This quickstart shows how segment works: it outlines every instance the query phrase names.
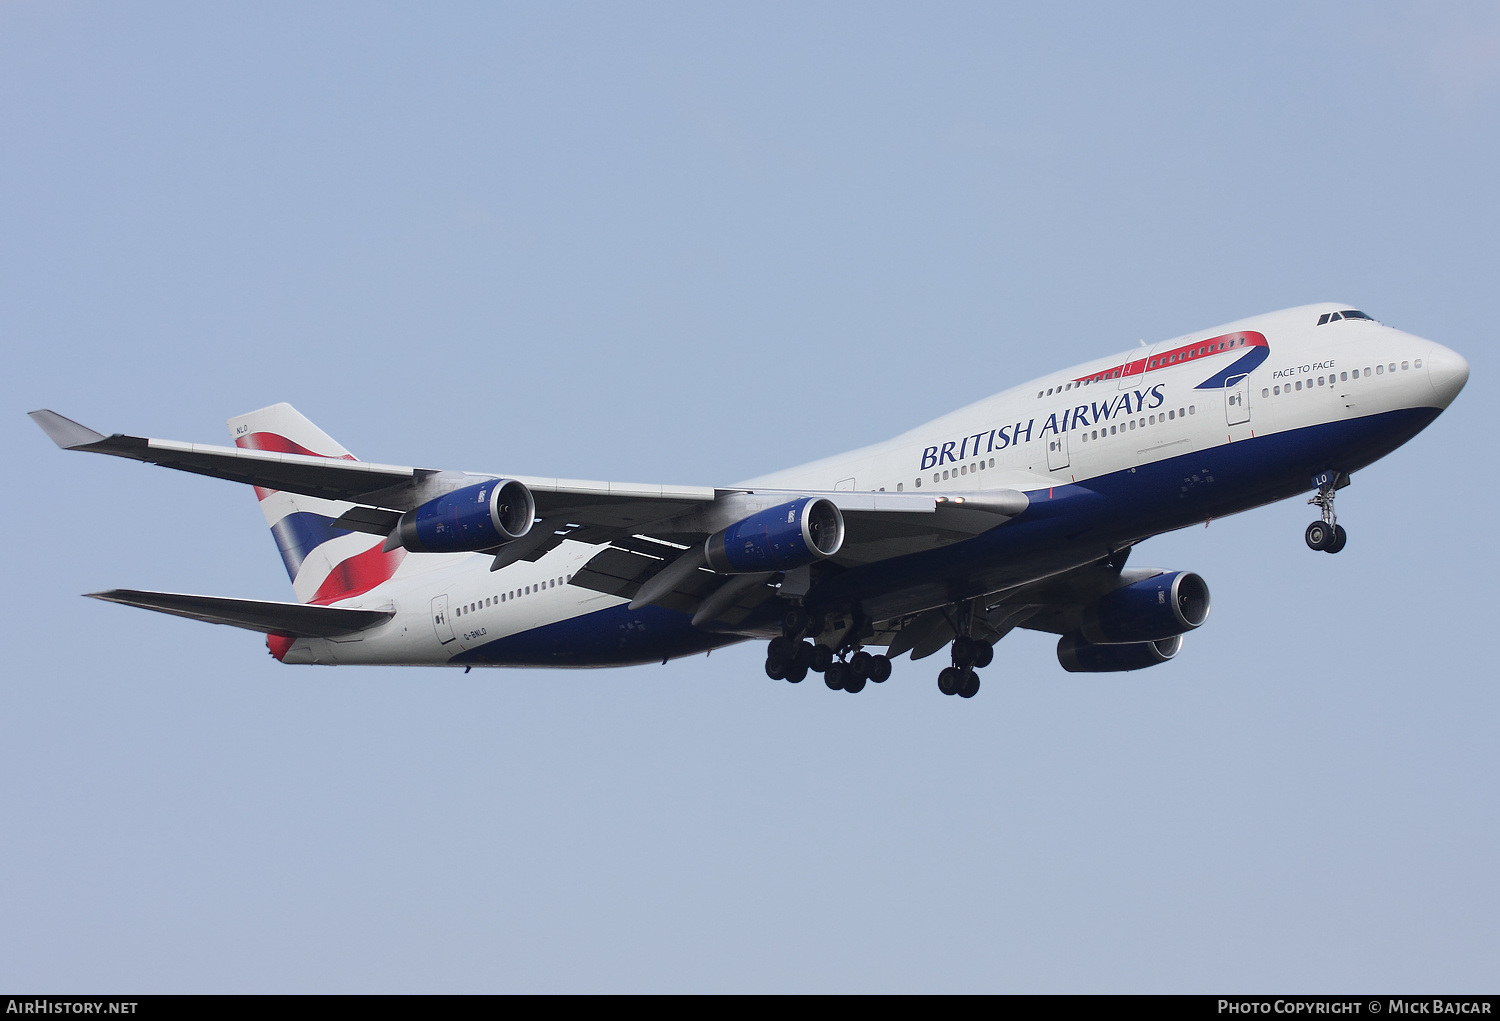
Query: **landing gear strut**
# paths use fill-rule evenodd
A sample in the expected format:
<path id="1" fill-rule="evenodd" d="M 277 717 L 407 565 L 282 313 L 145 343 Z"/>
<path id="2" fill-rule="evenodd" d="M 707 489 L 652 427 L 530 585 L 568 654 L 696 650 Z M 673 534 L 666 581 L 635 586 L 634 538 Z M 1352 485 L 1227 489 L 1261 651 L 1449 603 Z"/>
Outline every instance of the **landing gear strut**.
<path id="1" fill-rule="evenodd" d="M 1349 478 L 1341 472 L 1325 471 L 1313 476 L 1312 482 L 1317 486 L 1317 493 L 1308 502 L 1320 509 L 1321 519 L 1310 524 L 1305 531 L 1305 541 L 1310 549 L 1332 553 L 1339 553 L 1347 543 L 1347 534 L 1344 528 L 1337 524 L 1334 503 L 1336 490 L 1348 484 Z"/>
<path id="2" fill-rule="evenodd" d="M 972 607 L 965 606 L 961 612 L 960 633 L 951 645 L 952 665 L 941 671 L 938 678 L 938 688 L 943 694 L 971 698 L 980 690 L 980 680 L 975 670 L 989 666 L 993 660 L 993 646 L 990 642 L 972 637 L 969 633 L 972 628 Z"/>

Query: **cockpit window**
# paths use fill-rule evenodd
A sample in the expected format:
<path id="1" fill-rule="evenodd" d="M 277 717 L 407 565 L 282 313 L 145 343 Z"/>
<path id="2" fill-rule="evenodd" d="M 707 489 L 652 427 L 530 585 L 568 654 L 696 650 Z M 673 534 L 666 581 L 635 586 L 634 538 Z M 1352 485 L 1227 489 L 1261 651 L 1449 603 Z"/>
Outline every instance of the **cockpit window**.
<path id="1" fill-rule="evenodd" d="M 1340 312 L 1324 313 L 1319 319 L 1317 325 L 1322 325 L 1344 319 L 1354 319 L 1374 321 L 1372 317 L 1359 310 L 1344 310 Z"/>

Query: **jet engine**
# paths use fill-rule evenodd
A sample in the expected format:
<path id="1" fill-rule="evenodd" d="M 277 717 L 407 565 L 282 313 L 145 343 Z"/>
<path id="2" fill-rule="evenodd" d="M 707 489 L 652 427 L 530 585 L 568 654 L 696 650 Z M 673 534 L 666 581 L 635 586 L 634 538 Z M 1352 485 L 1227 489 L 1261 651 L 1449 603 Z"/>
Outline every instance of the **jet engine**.
<path id="1" fill-rule="evenodd" d="M 527 486 L 516 480 L 493 479 L 450 492 L 403 514 L 387 546 L 400 545 L 412 552 L 469 552 L 491 549 L 522 537 L 530 531 L 535 515 L 534 499 Z"/>
<path id="2" fill-rule="evenodd" d="M 1115 589 L 1086 609 L 1081 622 L 1081 633 L 1088 642 L 1098 645 L 1143 643 L 1172 638 L 1199 627 L 1206 619 L 1210 608 L 1209 591 L 1202 577 L 1190 572 L 1167 572 Z"/>
<path id="3" fill-rule="evenodd" d="M 1058 660 L 1066 671 L 1089 673 L 1129 671 L 1156 665 L 1172 659 L 1181 648 L 1182 639 L 1180 635 L 1156 641 L 1124 644 L 1095 645 L 1076 633 L 1063 636 L 1057 647 Z"/>
<path id="4" fill-rule="evenodd" d="M 713 534 L 706 540 L 705 551 L 709 566 L 720 574 L 740 574 L 791 570 L 834 555 L 841 547 L 845 532 L 843 517 L 837 506 L 825 498 L 805 497 L 754 514 Z"/>

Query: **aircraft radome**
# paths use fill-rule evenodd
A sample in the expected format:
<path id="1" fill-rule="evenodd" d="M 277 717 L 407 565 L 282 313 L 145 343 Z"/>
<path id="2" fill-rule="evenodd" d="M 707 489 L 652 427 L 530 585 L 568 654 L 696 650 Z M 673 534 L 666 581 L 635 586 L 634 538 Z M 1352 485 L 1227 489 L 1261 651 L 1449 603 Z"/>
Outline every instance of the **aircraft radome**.
<path id="1" fill-rule="evenodd" d="M 871 446 L 732 485 L 642 485 L 441 470 L 361 462 L 290 406 L 276 405 L 229 420 L 233 448 L 98 433 L 49 410 L 31 415 L 60 447 L 125 457 L 252 485 L 291 579 L 296 603 L 116 589 L 93 597 L 265 633 L 270 653 L 286 664 L 602 667 L 663 661 L 750 639 L 769 639 L 766 673 L 796 683 L 818 671 L 828 687 L 854 693 L 890 677 L 892 658 L 950 652 L 937 681 L 942 693 L 973 697 L 998 640 L 1016 627 L 1056 633 L 1061 667 L 1080 672 L 1130 671 L 1168 661 L 1209 614 L 1209 587 L 1192 572 L 1126 566 L 1132 547 L 1150 536 L 1310 492 L 1319 515 L 1304 532 L 1309 548 L 1334 555 L 1348 540 L 1334 510 L 1336 493 L 1358 472 L 1418 434 L 1452 402 L 1469 378 L 1467 361 L 1444 346 L 1382 324 L 1349 306 L 1330 302 L 1270 313 L 1098 359 L 1022 384 Z"/>

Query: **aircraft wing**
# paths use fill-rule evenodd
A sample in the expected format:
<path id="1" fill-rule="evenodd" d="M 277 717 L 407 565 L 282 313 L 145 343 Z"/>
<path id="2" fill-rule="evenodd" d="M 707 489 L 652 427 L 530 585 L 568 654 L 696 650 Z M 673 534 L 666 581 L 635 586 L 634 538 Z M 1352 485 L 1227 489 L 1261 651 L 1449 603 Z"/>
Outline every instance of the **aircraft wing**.
<path id="1" fill-rule="evenodd" d="M 379 625 L 394 616 L 394 610 L 351 609 L 291 603 L 124 589 L 113 589 L 87 595 L 91 598 L 143 608 L 212 623 L 229 625 L 263 633 L 299 637 L 328 637 L 353 633 Z"/>
<path id="2" fill-rule="evenodd" d="M 539 521 L 527 536 L 499 548 L 493 564 L 494 570 L 523 559 L 534 562 L 569 538 L 590 543 L 614 542 L 628 553 L 643 555 L 629 544 L 638 536 L 682 549 L 700 543 L 710 533 L 750 513 L 805 496 L 829 499 L 846 516 L 846 540 L 833 562 L 848 567 L 919 552 L 966 539 L 1000 525 L 1026 509 L 1029 497 L 1015 488 L 941 494 L 721 488 L 576 480 L 515 475 L 532 492 Z M 333 523 L 338 527 L 389 536 L 401 514 L 450 491 L 498 476 L 364 462 L 353 459 L 190 443 L 117 434 L 107 436 L 47 409 L 30 415 L 60 448 L 119 456 L 222 479 L 355 505 Z M 634 585 L 643 572 L 654 575 L 658 560 L 626 572 Z"/>
<path id="3" fill-rule="evenodd" d="M 107 436 L 45 408 L 29 414 L 57 445 L 65 449 L 113 455 L 265 488 L 396 512 L 407 511 L 447 491 L 495 477 L 312 455 L 190 443 L 117 434 Z M 524 483 L 534 494 L 539 518 L 615 528 L 641 524 L 685 511 L 695 504 L 715 500 L 714 488 L 511 476 Z M 387 514 L 356 513 L 338 522 L 343 526 L 387 535 L 395 520 Z"/>

